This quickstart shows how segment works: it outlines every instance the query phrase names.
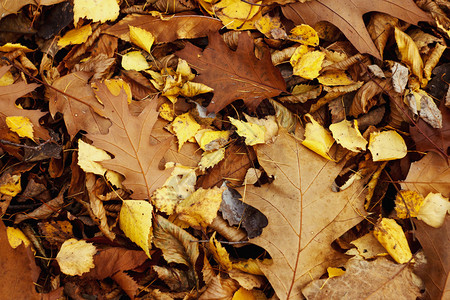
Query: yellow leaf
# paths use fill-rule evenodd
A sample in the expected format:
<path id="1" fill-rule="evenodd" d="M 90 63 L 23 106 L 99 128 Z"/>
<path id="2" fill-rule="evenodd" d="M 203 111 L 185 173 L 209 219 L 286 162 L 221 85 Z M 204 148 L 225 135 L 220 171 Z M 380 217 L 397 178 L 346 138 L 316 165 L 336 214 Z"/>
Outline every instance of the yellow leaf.
<path id="1" fill-rule="evenodd" d="M 201 188 L 196 191 L 183 201 L 177 206 L 176 211 L 180 220 L 187 223 L 191 226 L 200 226 L 205 227 L 212 223 L 213 219 L 217 216 L 217 212 L 220 207 L 220 204 L 222 200 L 222 196 L 223 190 L 222 188 L 215 187 L 211 189 L 205 189 Z"/>
<path id="2" fill-rule="evenodd" d="M 258 263 L 269 264 L 272 262 L 272 259 L 263 259 L 265 260 L 251 259 L 250 257 L 250 259 L 236 263 L 233 263 L 233 269 L 236 269 L 250 274 L 259 275 L 264 275 L 263 271 L 260 268 Z"/>
<path id="3" fill-rule="evenodd" d="M 126 53 L 122 58 L 122 66 L 125 70 L 129 70 L 142 71 L 149 68 L 149 65 L 145 58 L 141 53 L 140 51 L 133 51 Z"/>
<path id="4" fill-rule="evenodd" d="M 6 195 L 14 197 L 15 196 L 22 191 L 21 188 L 21 176 L 22 175 L 19 174 L 15 175 L 9 175 L 3 184 L 0 185 L 0 193 Z"/>
<path id="5" fill-rule="evenodd" d="M 230 135 L 230 131 L 219 131 L 208 129 L 204 129 L 206 130 L 199 130 L 195 136 L 195 139 L 202 150 L 209 151 L 216 150 L 224 146 L 228 141 Z"/>
<path id="6" fill-rule="evenodd" d="M 164 119 L 170 122 L 174 120 L 174 117 L 175 113 L 172 106 L 167 103 L 164 103 L 160 106 L 159 111 L 159 116 Z"/>
<path id="7" fill-rule="evenodd" d="M 20 229 L 12 227 L 8 227 L 6 228 L 7 232 L 7 235 L 10 246 L 15 249 L 15 248 L 19 247 L 22 243 L 27 247 L 32 243 L 30 241 L 26 236 Z"/>
<path id="8" fill-rule="evenodd" d="M 275 116 L 267 116 L 263 119 L 259 119 L 255 117 L 251 117 L 244 113 L 245 116 L 247 120 L 248 121 L 254 124 L 256 124 L 265 127 L 264 140 L 266 143 L 272 140 L 278 133 L 278 125 Z"/>
<path id="9" fill-rule="evenodd" d="M 376 227 L 373 232 L 374 235 L 380 243 L 387 251 L 396 262 L 400 263 L 404 263 L 408 262 L 412 258 L 412 254 L 409 247 L 407 240 L 401 226 L 397 224 L 395 220 L 386 218 L 382 218 L 380 222 Z"/>
<path id="10" fill-rule="evenodd" d="M 246 289 L 242 287 L 240 287 L 234 294 L 232 298 L 232 300 L 256 300 L 255 296 L 253 295 L 252 291 Z"/>
<path id="11" fill-rule="evenodd" d="M 374 161 L 384 161 L 391 160 L 400 159 L 406 156 L 407 152 L 407 148 L 405 143 L 402 137 L 395 131 L 389 130 L 391 131 L 376 132 L 372 132 L 370 135 L 369 145 L 368 149 L 369 149 L 372 155 Z"/>
<path id="12" fill-rule="evenodd" d="M 325 72 L 318 77 L 317 78 L 319 82 L 320 83 L 326 86 L 342 86 L 354 84 L 355 82 L 349 78 L 345 72 L 346 71 L 340 71 L 336 70 L 338 71 L 331 71 Z"/>
<path id="13" fill-rule="evenodd" d="M 354 152 L 359 152 L 362 150 L 366 151 L 366 146 L 367 142 L 361 134 L 358 128 L 357 121 L 351 122 L 345 119 L 338 123 L 332 124 L 328 127 L 332 133 L 334 139 L 345 148 L 350 150 Z"/>
<path id="14" fill-rule="evenodd" d="M 439 193 L 430 193 L 425 197 L 423 206 L 420 209 L 416 218 L 423 221 L 430 226 L 437 228 L 441 227 L 444 223 L 447 212 L 450 210 L 450 206 L 449 199 L 444 197 Z"/>
<path id="15" fill-rule="evenodd" d="M 229 258 L 229 255 L 227 251 L 221 244 L 221 243 L 216 240 L 216 232 L 214 232 L 209 241 L 209 249 L 213 255 L 217 263 L 226 271 L 228 271 L 232 269 L 232 263 Z"/>
<path id="16" fill-rule="evenodd" d="M 172 128 L 176 135 L 178 139 L 179 146 L 177 147 L 179 152 L 184 143 L 194 136 L 201 127 L 189 113 L 186 113 L 176 117 L 172 124 Z"/>
<path id="17" fill-rule="evenodd" d="M 432 79 L 431 78 L 432 71 L 439 61 L 442 55 L 447 48 L 446 46 L 442 45 L 438 42 L 435 47 L 425 63 L 424 70 L 423 68 L 425 78 L 428 80 Z"/>
<path id="18" fill-rule="evenodd" d="M 300 59 L 297 64 L 293 65 L 293 74 L 311 80 L 319 76 L 319 72 L 322 68 L 322 63 L 325 57 L 325 53 L 318 51 L 311 51 L 313 52 L 308 52 L 303 55 Z"/>
<path id="19" fill-rule="evenodd" d="M 74 25 L 77 26 L 79 19 L 84 18 L 90 19 L 96 22 L 101 21 L 99 22 L 103 23 L 107 21 L 112 21 L 116 20 L 119 15 L 119 6 L 117 0 L 74 0 L 73 13 L 74 11 Z"/>
<path id="20" fill-rule="evenodd" d="M 114 96 L 118 96 L 121 92 L 123 90 L 124 90 L 127 96 L 127 100 L 130 104 L 132 100 L 132 95 L 131 88 L 128 83 L 124 81 L 121 79 L 108 79 L 104 81 L 108 89 Z"/>
<path id="21" fill-rule="evenodd" d="M 245 138 L 245 143 L 250 146 L 265 143 L 265 131 L 266 131 L 265 127 L 260 125 L 249 122 L 240 121 L 231 117 L 228 117 L 230 121 L 237 129 L 237 134 Z"/>
<path id="22" fill-rule="evenodd" d="M 198 166 L 201 171 L 204 171 L 209 168 L 214 166 L 218 163 L 224 158 L 225 154 L 225 150 L 224 148 L 220 148 L 220 149 L 213 151 L 209 152 L 205 152 L 203 153 L 200 161 L 198 164 Z"/>
<path id="23" fill-rule="evenodd" d="M 263 2 L 259 1 L 255 2 L 254 5 L 238 0 L 222 0 L 214 5 L 212 10 L 214 11 L 216 16 L 221 20 L 224 25 L 228 29 L 244 30 L 255 29 L 254 22 L 257 20 L 251 20 L 255 17 L 259 17 L 256 15 L 260 12 L 262 6 L 258 6 Z"/>
<path id="24" fill-rule="evenodd" d="M 131 42 L 149 53 L 151 52 L 151 48 L 155 40 L 155 38 L 153 34 L 147 30 L 129 25 L 130 37 Z"/>
<path id="25" fill-rule="evenodd" d="M 21 50 L 24 52 L 30 52 L 34 51 L 30 49 L 29 48 L 18 43 L 7 43 L 2 46 L 0 46 L 0 52 L 11 52 L 17 50 Z"/>
<path id="26" fill-rule="evenodd" d="M 403 190 L 397 194 L 395 201 L 395 208 L 398 218 L 403 219 L 411 217 L 416 217 L 420 209 L 424 203 L 424 197 L 415 191 Z M 405 205 L 406 202 L 406 207 Z"/>
<path id="27" fill-rule="evenodd" d="M 395 38 L 401 57 L 401 61 L 409 66 L 413 74 L 419 78 L 419 81 L 422 81 L 423 62 L 421 57 L 417 46 L 414 42 L 411 37 L 396 27 L 395 28 Z"/>
<path id="28" fill-rule="evenodd" d="M 9 117 L 6 117 L 6 123 L 9 129 L 14 132 L 18 134 L 21 137 L 26 137 L 31 139 L 34 140 L 33 129 L 33 124 L 27 117 L 19 116 L 13 116 Z"/>
<path id="29" fill-rule="evenodd" d="M 92 28 L 90 24 L 77 28 L 76 28 L 69 31 L 61 38 L 59 39 L 58 44 L 59 47 L 63 48 L 69 45 L 81 44 L 86 42 L 88 38 L 92 33 Z"/>
<path id="30" fill-rule="evenodd" d="M 67 275 L 73 276 L 77 275 L 79 276 L 87 272 L 91 269 L 95 267 L 93 258 L 97 251 L 96 247 L 90 243 L 88 243 L 83 240 L 79 241 L 73 238 L 65 241 L 62 245 L 56 257 L 58 263 L 62 272 Z"/>
<path id="31" fill-rule="evenodd" d="M 200 94 L 206 93 L 214 91 L 214 89 L 209 87 L 206 85 L 201 83 L 197 83 L 188 81 L 189 82 L 184 83 L 181 89 L 180 94 L 186 97 L 192 97 L 196 96 Z"/>
<path id="32" fill-rule="evenodd" d="M 289 40 L 290 40 L 301 43 L 305 45 L 314 46 L 318 46 L 319 44 L 319 38 L 317 32 L 310 26 L 306 24 L 302 24 L 295 27 L 291 30 L 291 36 L 289 36 Z"/>
<path id="33" fill-rule="evenodd" d="M 312 122 L 306 124 L 305 131 L 305 139 L 302 143 L 304 146 L 315 152 L 325 158 L 329 160 L 334 161 L 328 153 L 334 142 L 334 140 L 331 134 L 316 121 L 313 118 L 310 114 L 304 115 Z"/>
<path id="34" fill-rule="evenodd" d="M 14 82 L 15 81 L 13 76 L 10 71 L 7 71 L 0 79 L 0 86 L 7 86 L 13 84 Z"/>
<path id="35" fill-rule="evenodd" d="M 181 75 L 182 80 L 185 81 L 190 81 L 195 79 L 195 74 L 193 74 L 191 69 L 188 64 L 187 61 L 180 58 L 179 57 L 176 72 L 176 74 Z"/>
<path id="36" fill-rule="evenodd" d="M 149 250 L 150 250 L 152 237 L 152 217 L 153 207 L 149 202 L 141 200 L 124 200 L 120 212 L 119 223 L 120 227 L 127 237 L 143 249 L 146 254 L 151 258 Z"/>
<path id="37" fill-rule="evenodd" d="M 300 60 L 304 55 L 310 51 L 308 47 L 305 45 L 300 45 L 300 46 L 296 48 L 290 59 L 290 63 L 292 67 L 294 67 L 298 64 Z"/>
<path id="38" fill-rule="evenodd" d="M 345 271 L 340 268 L 330 267 L 329 268 L 328 266 L 327 271 L 329 278 L 331 278 L 341 276 L 345 274 Z"/>
<path id="39" fill-rule="evenodd" d="M 286 34 L 284 30 L 282 29 L 281 24 L 279 17 L 272 17 L 268 14 L 267 14 L 256 20 L 255 24 L 254 24 L 257 30 L 258 30 L 262 33 L 268 38 L 285 38 Z"/>

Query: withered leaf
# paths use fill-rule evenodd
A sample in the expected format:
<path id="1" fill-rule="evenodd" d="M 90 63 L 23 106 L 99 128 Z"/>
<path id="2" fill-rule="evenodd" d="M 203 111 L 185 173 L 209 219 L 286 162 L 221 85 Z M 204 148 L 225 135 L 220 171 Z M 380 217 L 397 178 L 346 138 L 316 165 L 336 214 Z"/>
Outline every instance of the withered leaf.
<path id="1" fill-rule="evenodd" d="M 196 69 L 199 74 L 196 81 L 203 83 L 214 89 L 214 96 L 211 102 L 207 108 L 208 112 L 217 112 L 229 104 L 238 99 L 243 99 L 245 103 L 251 110 L 255 110 L 259 103 L 266 98 L 277 96 L 286 89 L 286 84 L 279 70 L 273 66 L 270 54 L 267 50 L 263 52 L 262 56 L 260 60 L 254 55 L 254 44 L 252 38 L 245 34 L 239 35 L 238 49 L 234 51 L 227 47 L 220 34 L 216 33 L 209 35 L 209 46 L 203 51 L 199 48 L 189 43 L 183 50 L 176 52 L 176 55 L 189 62 L 194 69 Z"/>

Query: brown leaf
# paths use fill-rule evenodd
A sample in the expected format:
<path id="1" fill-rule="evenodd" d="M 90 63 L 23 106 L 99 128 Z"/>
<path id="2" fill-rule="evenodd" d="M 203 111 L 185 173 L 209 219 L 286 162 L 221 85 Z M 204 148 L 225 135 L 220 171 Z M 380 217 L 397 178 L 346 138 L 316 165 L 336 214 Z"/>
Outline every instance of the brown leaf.
<path id="1" fill-rule="evenodd" d="M 102 161 L 101 164 L 106 168 L 120 173 L 126 177 L 122 184 L 133 191 L 132 195 L 133 199 L 150 199 L 153 191 L 162 186 L 167 178 L 171 174 L 170 170 L 160 170 L 158 166 L 167 149 L 170 145 L 172 139 L 168 139 L 160 143 L 151 143 L 151 132 L 159 113 L 155 110 L 157 102 L 156 99 L 148 100 L 144 103 L 145 107 L 139 115 L 136 116 L 131 113 L 124 91 L 117 96 L 112 95 L 104 84 L 98 84 L 97 96 L 102 102 L 104 106 L 99 112 L 111 121 L 112 125 L 109 129 L 108 134 L 89 133 L 87 137 L 91 139 L 96 147 L 103 149 L 113 154 L 115 157 L 110 160 Z"/>
<path id="2" fill-rule="evenodd" d="M 315 280 L 302 291 L 304 296 L 311 300 L 316 299 L 383 299 L 388 296 L 391 299 L 405 299 L 414 300 L 421 295 L 419 287 L 415 283 L 418 281 L 407 264 L 397 264 L 381 257 L 373 261 L 366 261 L 361 259 L 355 258 L 350 259 L 345 265 L 346 272 L 342 276 L 326 279 Z"/>
<path id="3" fill-rule="evenodd" d="M 162 19 L 148 15 L 132 15 L 125 16 L 125 18 L 109 28 L 105 30 L 105 33 L 121 38 L 123 40 L 130 42 L 129 30 L 129 26 L 132 26 L 144 29 L 152 33 L 157 43 L 165 43 L 172 42 L 178 39 L 192 39 L 206 36 L 211 32 L 216 32 L 223 26 L 220 20 L 214 18 L 194 15 L 188 15 L 174 16 Z"/>
<path id="4" fill-rule="evenodd" d="M 274 67 L 271 61 L 271 57 L 269 51 L 264 51 L 260 60 L 254 56 L 254 44 L 252 39 L 246 34 L 239 35 L 239 42 L 237 50 L 234 51 L 227 47 L 219 33 L 209 34 L 209 46 L 203 51 L 199 48 L 191 44 L 187 44 L 183 50 L 176 52 L 176 55 L 188 61 L 199 74 L 197 81 L 205 84 L 214 89 L 214 96 L 211 102 L 207 108 L 209 112 L 217 112 L 229 104 L 238 99 L 243 99 L 246 105 L 252 110 L 256 108 L 262 100 L 278 95 L 286 89 L 286 84 L 278 69 Z"/>
<path id="5" fill-rule="evenodd" d="M 17 224 L 25 220 L 33 218 L 34 219 L 46 219 L 55 213 L 57 213 L 64 205 L 64 193 L 65 189 L 63 189 L 58 196 L 51 200 L 43 204 L 30 213 L 17 214 L 14 221 L 16 225 Z"/>
<path id="6" fill-rule="evenodd" d="M 212 278 L 207 287 L 205 291 L 198 299 L 201 300 L 213 299 L 230 300 L 232 299 L 234 294 L 239 288 L 239 284 L 234 280 L 229 278 L 225 280 L 218 275 Z"/>
<path id="7" fill-rule="evenodd" d="M 285 131 L 281 130 L 274 144 L 256 145 L 258 160 L 268 175 L 276 179 L 270 184 L 262 185 L 261 187 L 247 186 L 238 190 L 243 197 L 244 202 L 256 208 L 266 215 L 269 222 L 268 226 L 264 228 L 262 235 L 250 241 L 267 250 L 273 259 L 273 263 L 269 265 L 260 263 L 260 267 L 272 285 L 280 299 L 300 299 L 300 289 L 313 279 L 319 278 L 329 266 L 334 265 L 342 259 L 342 255 L 334 250 L 330 245 L 334 240 L 363 219 L 364 210 L 363 205 L 362 180 L 355 182 L 347 189 L 338 193 L 331 192 L 331 186 L 341 169 L 343 164 L 336 164 L 319 156 L 302 145 Z"/>
<path id="8" fill-rule="evenodd" d="M 10 14 L 14 14 L 18 12 L 23 6 L 30 5 L 37 5 L 37 2 L 34 0 L 18 0 L 14 1 L 1 1 L 0 10 L 0 19 Z M 47 6 L 56 4 L 62 2 L 66 1 L 64 0 L 45 0 L 39 2 L 38 1 L 39 5 Z"/>
<path id="9" fill-rule="evenodd" d="M 417 227 L 416 233 L 427 259 L 427 264 L 422 268 L 418 270 L 418 272 L 425 284 L 426 288 L 425 295 L 427 299 L 448 299 L 450 296 L 450 279 L 449 275 L 450 269 L 450 217 L 447 215 L 443 226 L 439 228 L 434 228 L 425 224 L 424 222 L 415 219 L 414 222 Z"/>
<path id="10" fill-rule="evenodd" d="M 363 15 L 369 12 L 374 11 L 386 13 L 412 24 L 416 24 L 420 21 L 431 21 L 431 18 L 424 12 L 418 8 L 412 0 L 396 0 L 398 1 L 380 0 L 369 1 L 365 0 L 344 0 L 340 1 L 330 0 L 317 0 L 304 3 L 295 3 L 282 7 L 283 14 L 297 24 L 305 23 L 313 26 L 320 21 L 327 21 L 337 26 L 360 53 L 368 53 L 379 59 L 382 59 L 367 30 L 363 20 Z"/>
<path id="11" fill-rule="evenodd" d="M 88 82 L 92 74 L 84 72 L 74 72 L 55 80 L 52 86 L 69 95 L 76 97 L 76 99 L 70 97 L 51 89 L 48 90 L 49 110 L 53 118 L 58 111 L 63 114 L 68 133 L 73 137 L 82 129 L 92 134 L 100 133 L 104 134 L 107 133 L 110 121 L 102 117 L 96 113 L 94 108 L 98 108 L 101 106 L 95 96 Z"/>

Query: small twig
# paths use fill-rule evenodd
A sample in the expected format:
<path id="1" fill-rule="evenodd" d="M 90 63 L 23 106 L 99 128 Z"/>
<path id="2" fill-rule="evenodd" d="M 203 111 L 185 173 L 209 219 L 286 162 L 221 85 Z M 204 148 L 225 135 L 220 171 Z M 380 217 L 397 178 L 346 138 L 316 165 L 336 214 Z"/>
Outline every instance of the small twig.
<path id="1" fill-rule="evenodd" d="M 220 243 L 227 244 L 231 244 L 229 245 L 236 244 L 242 244 L 249 243 L 249 241 L 237 241 L 233 242 L 225 241 L 219 241 Z M 190 242 L 207 243 L 209 243 L 210 240 L 190 240 Z"/>
<path id="2" fill-rule="evenodd" d="M 20 147 L 28 149 L 37 150 L 41 150 L 43 146 L 51 141 L 51 139 L 49 139 L 42 143 L 36 146 L 31 146 L 19 144 L 6 140 L 0 139 L 0 143 L 5 144 L 3 145 L 8 145 L 13 146 Z"/>

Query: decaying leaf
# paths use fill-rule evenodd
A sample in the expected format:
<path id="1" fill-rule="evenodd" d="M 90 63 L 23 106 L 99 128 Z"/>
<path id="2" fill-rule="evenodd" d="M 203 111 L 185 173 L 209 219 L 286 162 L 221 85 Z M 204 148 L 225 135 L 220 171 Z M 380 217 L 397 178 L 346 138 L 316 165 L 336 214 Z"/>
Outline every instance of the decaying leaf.
<path id="1" fill-rule="evenodd" d="M 407 241 L 404 233 L 400 225 L 397 224 L 395 220 L 387 218 L 382 218 L 382 220 L 378 223 L 373 232 L 374 235 L 377 239 L 383 246 L 388 252 L 395 261 L 399 263 L 406 263 L 410 261 L 412 257 L 412 254 Z"/>
<path id="2" fill-rule="evenodd" d="M 56 258 L 62 272 L 68 275 L 74 276 L 75 275 L 81 275 L 87 272 L 94 267 L 94 256 L 97 251 L 95 246 L 82 240 L 70 239 L 64 242 L 61 247 Z"/>

